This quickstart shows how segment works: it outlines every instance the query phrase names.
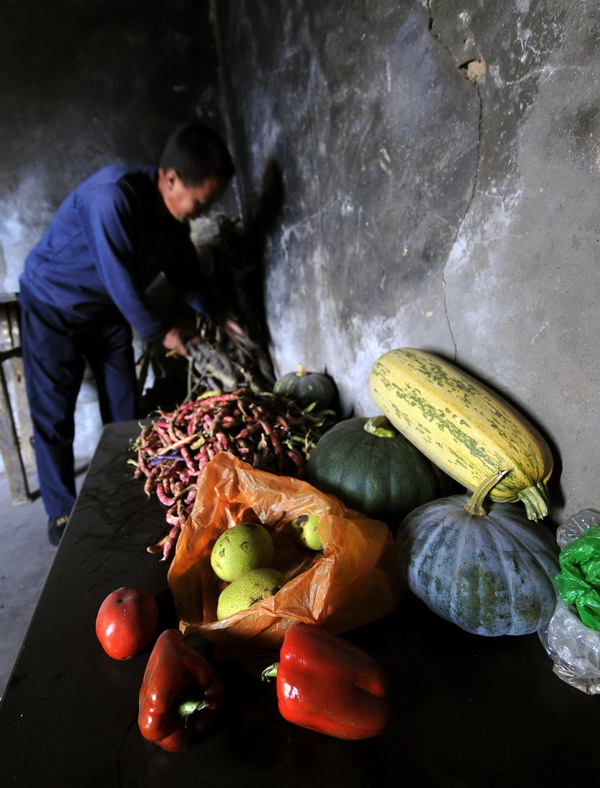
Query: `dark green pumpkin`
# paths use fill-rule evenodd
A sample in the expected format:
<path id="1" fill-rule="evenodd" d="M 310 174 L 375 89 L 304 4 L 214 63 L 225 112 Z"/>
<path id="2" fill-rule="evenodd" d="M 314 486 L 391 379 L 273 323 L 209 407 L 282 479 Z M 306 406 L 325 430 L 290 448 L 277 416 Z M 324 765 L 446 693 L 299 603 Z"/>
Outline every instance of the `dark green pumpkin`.
<path id="1" fill-rule="evenodd" d="M 302 363 L 297 371 L 288 373 L 279 378 L 274 385 L 274 393 L 288 398 L 296 402 L 304 409 L 315 402 L 317 410 L 329 409 L 335 407 L 337 400 L 337 389 L 332 378 L 328 374 L 307 371 Z"/>
<path id="2" fill-rule="evenodd" d="M 464 509 L 474 500 L 467 495 L 455 495 L 430 502 L 409 513 L 399 528 L 396 539 L 399 562 L 406 581 L 412 592 L 438 615 L 471 633 L 485 636 L 522 635 L 536 632 L 548 622 L 554 610 L 556 599 L 553 581 L 558 569 L 556 540 L 543 525 L 529 521 L 521 505 L 510 503 L 489 503 L 487 514 L 475 515 Z"/>
<path id="3" fill-rule="evenodd" d="M 322 491 L 336 496 L 349 507 L 394 526 L 411 510 L 452 490 L 454 483 L 393 427 L 383 415 L 371 419 L 355 417 L 340 422 L 322 436 L 311 453 L 307 465 L 307 480 Z"/>

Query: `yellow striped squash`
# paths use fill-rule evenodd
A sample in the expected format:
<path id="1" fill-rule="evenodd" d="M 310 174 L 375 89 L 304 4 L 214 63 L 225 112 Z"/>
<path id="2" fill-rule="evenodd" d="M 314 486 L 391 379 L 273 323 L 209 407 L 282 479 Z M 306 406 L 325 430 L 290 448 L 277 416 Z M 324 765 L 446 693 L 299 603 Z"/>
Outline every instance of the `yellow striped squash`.
<path id="1" fill-rule="evenodd" d="M 383 354 L 372 367 L 369 380 L 369 391 L 373 400 L 393 425 L 434 463 L 468 489 L 476 490 L 492 477 L 497 477 L 489 494 L 493 500 L 505 502 L 522 501 L 530 520 L 542 519 L 548 512 L 548 498 L 546 484 L 553 470 L 552 454 L 546 441 L 527 419 L 505 400 L 478 381 L 448 362 L 429 352 L 410 348 L 398 348 Z"/>

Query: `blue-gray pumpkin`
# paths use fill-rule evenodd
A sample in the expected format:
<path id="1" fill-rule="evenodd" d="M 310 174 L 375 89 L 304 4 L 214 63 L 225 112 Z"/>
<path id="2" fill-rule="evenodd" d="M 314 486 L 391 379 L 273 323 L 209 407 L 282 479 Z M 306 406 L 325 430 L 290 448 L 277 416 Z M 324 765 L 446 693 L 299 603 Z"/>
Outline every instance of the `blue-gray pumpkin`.
<path id="1" fill-rule="evenodd" d="M 355 417 L 341 421 L 324 434 L 310 454 L 306 470 L 307 480 L 323 492 L 334 495 L 350 508 L 355 509 L 373 518 L 385 521 L 395 529 L 405 514 L 421 504 L 439 497 L 453 490 L 454 482 L 393 427 L 384 415 L 370 418 Z"/>
<path id="2" fill-rule="evenodd" d="M 436 500 L 417 508 L 404 519 L 396 536 L 397 550 L 400 565 L 410 590 L 438 615 L 469 632 L 483 636 L 523 635 L 535 632 L 547 624 L 554 610 L 556 597 L 553 579 L 558 571 L 558 549 L 555 539 L 546 527 L 529 521 L 522 506 L 511 503 L 490 503 L 486 514 L 472 514 L 464 508 L 473 500 L 467 495 L 456 495 Z"/>

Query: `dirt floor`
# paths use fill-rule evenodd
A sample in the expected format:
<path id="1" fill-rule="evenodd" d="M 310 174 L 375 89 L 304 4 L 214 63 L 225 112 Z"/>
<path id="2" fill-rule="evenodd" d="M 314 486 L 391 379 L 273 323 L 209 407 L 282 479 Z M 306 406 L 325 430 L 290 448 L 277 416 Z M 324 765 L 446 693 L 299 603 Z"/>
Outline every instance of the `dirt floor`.
<path id="1" fill-rule="evenodd" d="M 51 546 L 47 537 L 47 519 L 42 502 L 39 497 L 26 504 L 12 506 L 6 475 L 0 473 L 0 537 L 3 547 L 0 558 L 0 698 L 3 694 L 24 637 L 57 549 Z M 76 479 L 79 490 L 84 474 L 80 473 Z"/>

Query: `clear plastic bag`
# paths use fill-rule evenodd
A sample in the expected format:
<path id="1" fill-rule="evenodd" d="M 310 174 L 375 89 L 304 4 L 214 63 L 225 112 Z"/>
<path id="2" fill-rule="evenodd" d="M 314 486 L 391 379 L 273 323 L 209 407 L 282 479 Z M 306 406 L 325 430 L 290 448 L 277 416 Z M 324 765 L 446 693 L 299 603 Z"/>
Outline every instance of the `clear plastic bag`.
<path id="1" fill-rule="evenodd" d="M 540 633 L 541 640 L 554 663 L 554 671 L 562 680 L 588 694 L 600 694 L 600 632 L 589 628 L 581 622 L 572 608 L 559 599 L 553 615 L 545 631 Z"/>
<path id="2" fill-rule="evenodd" d="M 561 550 L 574 540 L 579 537 L 590 527 L 600 526 L 600 512 L 592 509 L 586 509 L 570 517 L 559 526 L 556 533 L 556 538 L 558 545 Z"/>
<path id="3" fill-rule="evenodd" d="M 591 628 L 582 623 L 574 606 L 568 605 L 559 597 L 554 613 L 545 629 L 539 633 L 542 644 L 554 663 L 553 669 L 557 676 L 570 685 L 587 694 L 600 694 L 600 631 Z M 588 528 L 600 526 L 600 512 L 588 508 L 567 519 L 557 530 L 556 539 L 561 550 L 583 535 Z"/>

